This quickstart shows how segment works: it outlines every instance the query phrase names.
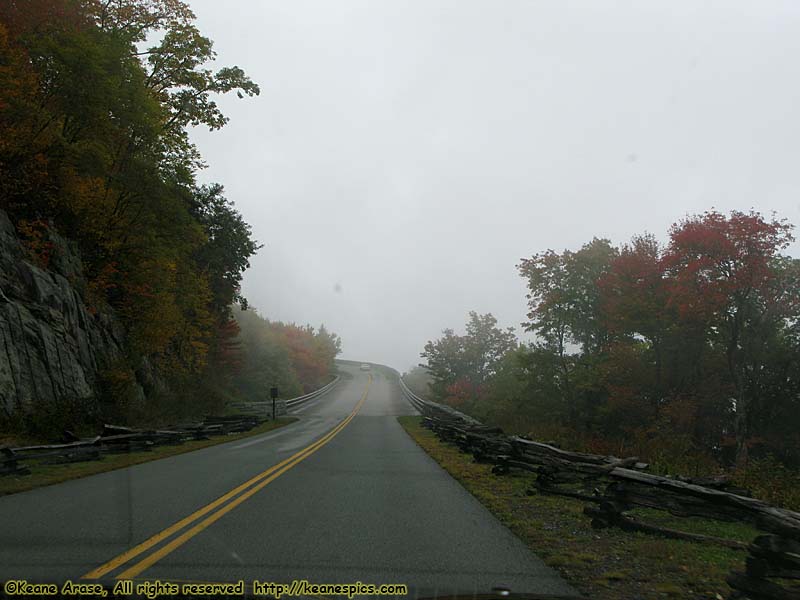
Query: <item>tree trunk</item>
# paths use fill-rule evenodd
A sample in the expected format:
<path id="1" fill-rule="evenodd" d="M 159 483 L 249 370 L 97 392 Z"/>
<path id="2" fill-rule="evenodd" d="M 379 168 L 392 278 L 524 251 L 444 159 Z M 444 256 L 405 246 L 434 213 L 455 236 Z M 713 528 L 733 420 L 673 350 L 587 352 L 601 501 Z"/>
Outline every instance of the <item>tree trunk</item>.
<path id="1" fill-rule="evenodd" d="M 741 334 L 741 308 L 737 308 L 734 314 L 730 319 L 730 327 L 731 333 L 727 351 L 728 368 L 736 391 L 734 427 L 736 442 L 736 451 L 735 462 L 738 469 L 746 466 L 748 458 L 747 439 L 749 437 L 748 422 L 749 399 L 746 393 L 742 371 L 741 352 L 739 348 L 739 342 Z"/>
<path id="2" fill-rule="evenodd" d="M 747 465 L 748 459 L 748 448 L 747 444 L 748 432 L 748 416 L 749 400 L 746 396 L 743 387 L 739 385 L 739 381 L 737 381 L 737 390 L 735 426 L 736 444 L 736 455 L 735 460 L 737 468 L 743 468 Z"/>

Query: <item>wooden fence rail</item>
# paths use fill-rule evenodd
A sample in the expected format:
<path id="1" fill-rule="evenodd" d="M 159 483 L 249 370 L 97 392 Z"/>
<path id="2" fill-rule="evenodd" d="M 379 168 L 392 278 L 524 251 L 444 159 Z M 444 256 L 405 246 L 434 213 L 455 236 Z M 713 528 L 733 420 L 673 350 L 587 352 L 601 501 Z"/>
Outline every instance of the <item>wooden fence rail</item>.
<path id="1" fill-rule="evenodd" d="M 184 441 L 208 439 L 214 435 L 224 435 L 248 431 L 260 424 L 264 420 L 250 415 L 235 415 L 222 417 L 208 416 L 201 422 L 176 426 L 168 430 L 141 430 L 108 424 L 104 425 L 101 435 L 60 444 L 37 445 L 13 448 L 4 447 L 0 448 L 0 475 L 26 475 L 31 473 L 27 463 L 41 461 L 45 464 L 57 464 L 101 459 L 104 455 L 137 451 L 147 451 L 157 446 L 182 444 Z"/>
<path id="2" fill-rule="evenodd" d="M 727 582 L 734 590 L 733 598 L 756 600 L 800 600 L 800 589 L 790 581 L 800 579 L 800 513 L 772 506 L 749 495 L 747 491 L 733 486 L 726 478 L 704 479 L 659 476 L 646 472 L 649 466 L 635 457 L 622 458 L 566 451 L 551 443 L 543 443 L 517 436 L 506 436 L 499 428 L 487 426 L 451 408 L 425 400 L 409 391 L 401 379 L 401 387 L 411 403 L 423 414 L 423 425 L 431 430 L 443 441 L 457 445 L 461 450 L 472 455 L 476 461 L 493 465 L 492 472 L 501 475 L 517 470 L 531 473 L 534 477 L 529 494 L 540 493 L 566 496 L 588 502 L 584 512 L 597 528 L 613 527 L 704 543 L 713 543 L 747 552 L 744 572 L 732 572 Z M 646 523 L 628 513 L 638 507 L 660 510 L 679 517 L 699 517 L 722 521 L 748 523 L 765 533 L 748 545 L 742 542 L 671 529 Z"/>
<path id="3" fill-rule="evenodd" d="M 200 422 L 177 425 L 169 429 L 145 430 L 105 423 L 101 435 L 80 440 L 71 431 L 64 431 L 65 443 L 10 448 L 0 446 L 0 476 L 31 474 L 25 462 L 42 461 L 47 464 L 53 464 L 101 459 L 106 454 L 147 451 L 158 445 L 176 445 L 188 440 L 203 440 L 216 435 L 225 435 L 249 431 L 271 417 L 271 402 L 233 403 L 232 408 L 239 409 L 239 414 L 222 416 L 207 416 Z M 317 390 L 299 397 L 280 401 L 283 407 L 280 411 L 285 412 L 286 407 L 296 408 L 332 390 L 341 377 L 337 374 L 330 383 Z"/>

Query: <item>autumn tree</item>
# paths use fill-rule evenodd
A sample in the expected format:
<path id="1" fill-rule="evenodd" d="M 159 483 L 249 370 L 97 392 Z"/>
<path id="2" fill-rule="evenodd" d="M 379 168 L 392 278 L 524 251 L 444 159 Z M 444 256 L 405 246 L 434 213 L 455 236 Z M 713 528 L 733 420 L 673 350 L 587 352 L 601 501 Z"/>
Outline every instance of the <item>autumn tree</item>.
<path id="1" fill-rule="evenodd" d="M 632 390 L 645 396 L 638 398 L 647 402 L 650 416 L 656 416 L 665 396 L 664 373 L 664 349 L 674 331 L 675 314 L 668 306 L 669 282 L 662 259 L 663 250 L 653 235 L 635 236 L 630 244 L 623 245 L 607 271 L 598 279 L 597 284 L 601 299 L 600 310 L 614 341 L 604 368 L 608 377 L 614 378 L 615 366 L 621 369 L 638 368 L 637 382 L 632 382 L 627 386 L 629 398 L 628 406 L 636 402 Z M 652 371 L 652 380 L 646 384 L 640 377 Z M 622 391 L 620 387 L 611 396 L 615 398 L 618 405 Z"/>
<path id="2" fill-rule="evenodd" d="M 794 264 L 781 259 L 780 252 L 792 242 L 791 227 L 786 221 L 768 220 L 758 213 L 734 211 L 727 217 L 715 210 L 687 218 L 671 228 L 669 245 L 664 260 L 674 280 L 670 298 L 683 319 L 707 324 L 710 340 L 724 349 L 729 375 L 734 388 L 735 429 L 737 462 L 743 463 L 747 457 L 747 445 L 754 408 L 758 408 L 761 398 L 755 380 L 763 369 L 765 353 L 768 344 L 787 321 L 797 321 L 799 288 L 787 284 L 785 275 L 793 272 Z"/>
<path id="3" fill-rule="evenodd" d="M 270 321 L 251 308 L 245 311 L 235 307 L 233 312 L 240 331 L 236 339 L 239 345 L 243 365 L 236 384 L 245 396 L 255 399 L 262 399 L 272 385 L 278 387 L 283 397 L 297 396 L 317 389 L 330 382 L 335 372 L 334 358 L 341 350 L 341 341 L 337 335 L 328 331 L 324 325 L 319 328 Z"/>
<path id="4" fill-rule="evenodd" d="M 340 351 L 341 345 L 337 335 L 329 333 L 323 325 L 318 332 L 311 325 L 299 326 L 293 323 L 286 324 L 277 322 L 270 325 L 282 336 L 283 343 L 288 350 L 290 361 L 293 369 L 302 385 L 305 392 L 310 392 L 329 382 L 334 366 L 333 360 Z"/>
<path id="5" fill-rule="evenodd" d="M 240 301 L 240 277 L 259 247 L 244 219 L 224 196 L 221 185 L 199 186 L 194 177 L 203 160 L 188 138 L 188 127 L 203 126 L 216 130 L 228 122 L 214 98 L 230 91 L 242 97 L 258 95 L 258 86 L 237 66 L 208 67 L 216 59 L 212 42 L 197 30 L 190 6 L 181 0 L 11 0 L 0 4 L 0 206 L 32 244 L 45 244 L 49 227 L 69 236 L 79 247 L 88 284 L 84 299 L 94 313 L 113 312 L 126 325 L 128 368 L 136 372 L 145 363 L 181 389 L 209 369 L 209 358 L 222 352 L 230 322 L 230 303 Z"/>
<path id="6" fill-rule="evenodd" d="M 506 353 L 518 344 L 512 328 L 504 329 L 497 327 L 497 319 L 490 313 L 482 315 L 471 310 L 466 327 L 466 334 L 462 336 L 456 335 L 452 329 L 445 329 L 441 338 L 427 343 L 420 357 L 427 359 L 427 363 L 419 365 L 427 369 L 434 381 L 430 388 L 438 398 L 451 398 L 457 403 L 477 397 L 480 393 L 482 387 L 496 372 L 499 362 Z"/>

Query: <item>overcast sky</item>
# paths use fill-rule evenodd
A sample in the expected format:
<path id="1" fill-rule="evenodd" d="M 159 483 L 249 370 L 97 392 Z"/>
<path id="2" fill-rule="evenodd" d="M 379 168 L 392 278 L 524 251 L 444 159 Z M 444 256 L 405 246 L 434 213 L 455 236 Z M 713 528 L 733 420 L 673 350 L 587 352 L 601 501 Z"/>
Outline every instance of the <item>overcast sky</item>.
<path id="1" fill-rule="evenodd" d="M 519 327 L 526 314 L 525 287 L 515 268 L 520 258 L 548 249 L 576 249 L 596 235 L 618 244 L 648 230 L 664 240 L 668 226 L 685 215 L 711 209 L 755 209 L 800 223 L 800 2 L 736 1 L 508 1 L 191 0 L 201 31 L 215 41 L 219 65 L 240 65 L 263 89 L 260 98 L 219 101 L 231 121 L 221 132 L 194 131 L 193 136 L 209 165 L 201 181 L 220 181 L 264 245 L 245 276 L 243 291 L 257 309 L 270 319 L 325 325 L 342 336 L 345 358 L 385 363 L 404 371 L 417 362 L 423 345 L 446 327 L 462 329 L 469 310 L 493 313 L 503 326 Z"/>

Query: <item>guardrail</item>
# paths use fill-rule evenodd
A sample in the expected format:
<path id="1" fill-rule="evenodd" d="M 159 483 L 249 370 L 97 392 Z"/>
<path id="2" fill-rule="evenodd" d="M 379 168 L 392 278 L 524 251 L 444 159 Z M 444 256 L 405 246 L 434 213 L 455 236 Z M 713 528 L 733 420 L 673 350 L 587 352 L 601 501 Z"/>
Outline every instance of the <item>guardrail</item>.
<path id="1" fill-rule="evenodd" d="M 321 388 L 308 394 L 285 400 L 276 400 L 276 411 L 277 415 L 285 414 L 302 406 L 314 399 L 330 391 L 340 379 L 340 375 L 336 375 L 332 381 Z M 235 403 L 231 405 L 244 414 L 249 414 L 268 418 L 272 416 L 272 400 L 264 400 L 266 401 L 244 402 Z"/>
<path id="2" fill-rule="evenodd" d="M 330 391 L 340 380 L 340 376 L 336 375 L 333 381 L 319 389 L 308 394 L 291 399 L 286 400 L 286 406 L 288 411 L 290 411 L 300 407 L 312 400 Z"/>
<path id="3" fill-rule="evenodd" d="M 735 487 L 725 479 L 694 479 L 682 477 L 665 477 L 646 473 L 648 466 L 635 457 L 621 458 L 565 451 L 550 443 L 542 443 L 521 437 L 505 435 L 500 428 L 487 426 L 456 410 L 422 398 L 411 392 L 400 377 L 400 385 L 409 402 L 424 415 L 423 425 L 435 432 L 441 440 L 457 445 L 463 452 L 472 454 L 477 462 L 492 464 L 492 472 L 500 476 L 514 470 L 535 474 L 529 494 L 540 493 L 565 496 L 589 502 L 584 510 L 595 528 L 617 527 L 627 530 L 698 542 L 719 544 L 748 552 L 744 572 L 732 572 L 726 580 L 735 591 L 731 598 L 747 598 L 751 600 L 800 600 L 800 589 L 785 582 L 800 579 L 800 513 L 772 506 L 750 496 L 747 491 Z M 642 521 L 627 513 L 637 507 L 661 510 L 679 517 L 699 517 L 721 521 L 747 522 L 763 532 L 748 545 L 738 541 L 659 527 Z"/>
<path id="4" fill-rule="evenodd" d="M 403 392 L 407 399 L 417 410 L 423 414 L 425 414 L 426 409 L 429 402 L 415 394 L 409 389 L 401 377 L 399 377 L 400 386 Z"/>
<path id="5" fill-rule="evenodd" d="M 422 398 L 411 391 L 400 376 L 399 379 L 400 386 L 408 401 L 422 414 L 428 416 L 438 416 L 441 418 L 446 418 L 457 419 L 469 424 L 476 426 L 481 426 L 480 422 L 473 418 L 451 407 Z"/>

